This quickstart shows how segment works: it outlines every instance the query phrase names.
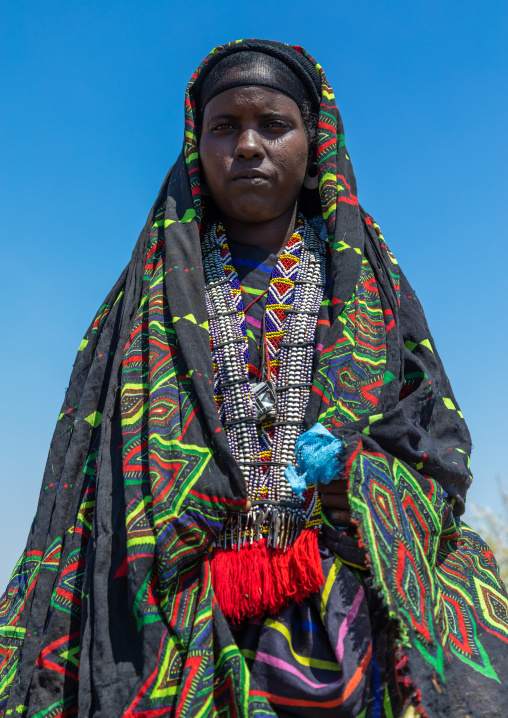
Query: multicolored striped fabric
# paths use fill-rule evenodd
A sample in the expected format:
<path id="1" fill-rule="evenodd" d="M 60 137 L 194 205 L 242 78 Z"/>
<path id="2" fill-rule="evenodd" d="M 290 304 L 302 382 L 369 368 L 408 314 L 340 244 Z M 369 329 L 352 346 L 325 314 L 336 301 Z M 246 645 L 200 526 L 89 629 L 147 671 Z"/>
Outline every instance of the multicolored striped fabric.
<path id="1" fill-rule="evenodd" d="M 358 205 L 355 180 L 333 94 L 321 67 L 301 48 L 249 39 L 214 49 L 193 76 L 186 93 L 185 147 L 162 186 L 128 266 L 101 307 L 80 346 L 51 445 L 37 512 L 24 552 L 0 602 L 0 717 L 53 718 L 96 716 L 138 718 L 271 717 L 339 715 L 349 718 L 395 718 L 410 703 L 429 718 L 498 716 L 508 702 L 508 598 L 491 551 L 460 519 L 471 478 L 469 470 L 470 438 L 416 296 L 389 251 L 376 223 Z M 216 605 L 209 564 L 213 542 L 232 512 L 247 507 L 246 483 L 230 451 L 215 403 L 201 251 L 202 212 L 193 86 L 221 56 L 239 49 L 263 49 L 321 78 L 318 152 L 319 190 L 330 249 L 329 326 L 322 337 L 305 427 L 319 421 L 344 442 L 352 510 L 361 540 L 325 525 L 319 542 L 326 581 L 319 593 L 272 616 L 231 628 Z"/>
<path id="2" fill-rule="evenodd" d="M 276 615 L 252 620 L 230 628 L 254 679 L 259 688 L 258 694 L 267 698 L 274 707 L 278 716 L 297 716 L 301 718 L 366 715 L 366 698 L 371 706 L 369 715 L 390 717 L 401 713 L 401 694 L 408 694 L 403 671 L 396 668 L 396 635 L 393 624 L 388 621 L 382 602 L 372 587 L 371 577 L 362 564 L 364 559 L 354 540 L 345 535 L 340 538 L 342 560 L 337 553 L 337 545 L 331 550 L 323 546 L 321 552 L 325 583 L 320 592 L 304 600 L 300 605 L 292 604 Z M 352 558 L 360 562 L 357 567 L 351 562 Z M 393 658 L 387 662 L 387 654 Z"/>

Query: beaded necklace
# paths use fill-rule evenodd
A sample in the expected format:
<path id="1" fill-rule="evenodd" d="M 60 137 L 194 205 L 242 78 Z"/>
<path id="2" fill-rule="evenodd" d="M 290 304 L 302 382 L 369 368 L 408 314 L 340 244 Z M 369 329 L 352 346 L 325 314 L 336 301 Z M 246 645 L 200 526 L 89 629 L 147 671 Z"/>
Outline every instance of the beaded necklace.
<path id="1" fill-rule="evenodd" d="M 214 391 L 219 412 L 233 454 L 244 474 L 253 508 L 232 518 L 218 542 L 218 546 L 242 546 L 265 537 L 272 548 L 285 548 L 292 544 L 302 529 L 319 525 L 319 509 L 316 491 L 308 491 L 303 500 L 295 495 L 284 475 L 287 465 L 294 462 L 294 448 L 301 431 L 312 380 L 312 359 L 317 318 L 325 286 L 325 246 L 304 218 L 300 217 L 295 231 L 289 240 L 271 275 L 266 305 L 265 324 L 265 346 L 266 358 L 263 381 L 270 375 L 277 398 L 277 412 L 275 418 L 256 423 L 256 404 L 248 373 L 249 356 L 246 324 L 240 284 L 232 262 L 223 225 L 212 223 L 204 237 L 202 245 L 206 300 L 215 377 Z"/>

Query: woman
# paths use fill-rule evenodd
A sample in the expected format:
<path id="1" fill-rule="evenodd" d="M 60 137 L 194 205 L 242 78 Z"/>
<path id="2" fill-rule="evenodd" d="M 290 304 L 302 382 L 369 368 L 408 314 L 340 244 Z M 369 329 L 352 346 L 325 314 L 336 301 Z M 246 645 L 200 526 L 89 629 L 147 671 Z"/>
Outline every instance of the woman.
<path id="1" fill-rule="evenodd" d="M 460 519 L 469 483 L 469 437 L 416 298 L 373 221 L 358 205 L 355 182 L 333 93 L 320 66 L 302 49 L 265 41 L 242 41 L 215 49 L 194 74 L 187 89 L 185 147 L 163 185 L 130 261 L 82 342 L 54 436 L 37 514 L 27 545 L 1 603 L 1 715 L 41 716 L 348 716 L 399 716 L 410 706 L 425 716 L 497 716 L 506 702 L 507 598 L 491 551 Z"/>

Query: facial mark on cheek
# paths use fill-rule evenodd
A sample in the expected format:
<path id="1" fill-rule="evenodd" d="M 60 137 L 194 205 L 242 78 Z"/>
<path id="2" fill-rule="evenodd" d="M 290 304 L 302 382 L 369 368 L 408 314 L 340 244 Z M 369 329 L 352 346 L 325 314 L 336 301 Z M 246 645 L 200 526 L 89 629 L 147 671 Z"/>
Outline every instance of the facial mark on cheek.
<path id="1" fill-rule="evenodd" d="M 285 153 L 278 157 L 276 163 L 279 168 L 285 172 L 290 172 L 293 174 L 306 170 L 307 162 L 308 160 L 306 151 L 305 153 L 301 153 L 293 154 Z"/>
<path id="2" fill-rule="evenodd" d="M 205 175 L 210 175 L 210 180 L 214 176 L 222 175 L 228 173 L 231 167 L 233 160 L 233 158 L 229 152 L 225 152 L 223 148 L 214 143 L 206 143 L 199 147 L 200 153 L 201 165 Z"/>
<path id="3" fill-rule="evenodd" d="M 277 162 L 286 166 L 293 166 L 297 165 L 301 162 L 307 162 L 308 156 L 308 146 L 306 142 L 299 147 L 299 143 L 294 137 L 290 137 L 286 136 L 277 137 L 270 141 L 270 145 L 268 149 L 268 155 L 271 148 L 276 154 Z"/>

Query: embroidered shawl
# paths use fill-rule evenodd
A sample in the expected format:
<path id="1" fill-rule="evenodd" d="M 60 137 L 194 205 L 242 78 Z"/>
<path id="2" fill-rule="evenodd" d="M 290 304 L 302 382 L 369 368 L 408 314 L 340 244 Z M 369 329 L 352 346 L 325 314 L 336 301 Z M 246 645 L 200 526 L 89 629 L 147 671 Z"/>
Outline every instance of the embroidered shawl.
<path id="1" fill-rule="evenodd" d="M 165 180 L 128 265 L 106 299 L 80 345 L 51 445 L 36 515 L 25 549 L 0 604 L 0 715 L 50 717 L 77 716 L 274 716 L 269 700 L 251 683 L 248 668 L 214 599 L 210 570 L 211 545 L 231 511 L 242 510 L 247 499 L 244 478 L 231 454 L 215 403 L 200 246 L 201 207 L 193 84 L 206 67 L 228 52 L 262 46 L 277 54 L 279 44 L 241 41 L 214 50 L 193 75 L 186 94 L 185 148 Z M 469 482 L 469 433 L 444 371 L 418 301 L 387 246 L 377 224 L 358 204 L 355 179 L 333 93 L 320 66 L 299 46 L 290 50 L 318 71 L 321 81 L 318 158 L 320 199 L 330 247 L 333 307 L 332 320 L 318 364 L 306 416 L 307 429 L 318 420 L 345 442 L 352 511 L 368 558 L 373 583 L 397 628 L 399 649 L 422 710 L 432 716 L 459 715 L 488 716 L 507 703 L 508 602 L 492 552 L 460 519 Z"/>

